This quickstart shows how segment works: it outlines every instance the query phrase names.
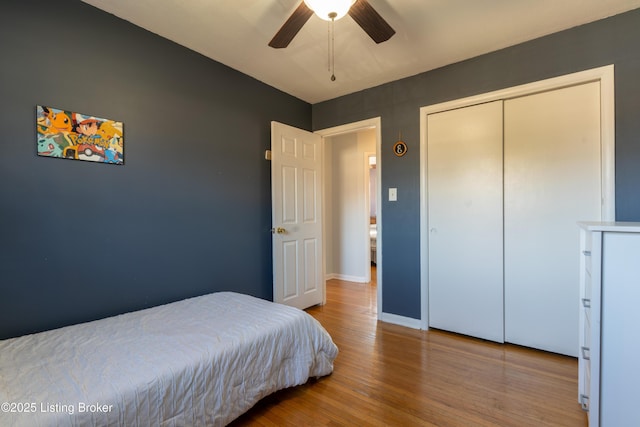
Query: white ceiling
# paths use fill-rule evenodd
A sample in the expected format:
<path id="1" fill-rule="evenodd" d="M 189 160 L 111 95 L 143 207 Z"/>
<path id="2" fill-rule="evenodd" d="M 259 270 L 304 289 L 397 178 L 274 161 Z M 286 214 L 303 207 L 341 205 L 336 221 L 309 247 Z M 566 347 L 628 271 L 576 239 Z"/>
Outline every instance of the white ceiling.
<path id="1" fill-rule="evenodd" d="M 391 39 L 377 46 L 348 15 L 335 23 L 335 81 L 331 81 L 328 69 L 328 23 L 313 15 L 286 49 L 274 49 L 266 45 L 302 0 L 82 0 L 88 3 L 222 63 L 310 103 L 315 103 L 413 75 L 552 33 L 640 7 L 640 0 L 369 0 L 370 5 L 397 31 Z"/>

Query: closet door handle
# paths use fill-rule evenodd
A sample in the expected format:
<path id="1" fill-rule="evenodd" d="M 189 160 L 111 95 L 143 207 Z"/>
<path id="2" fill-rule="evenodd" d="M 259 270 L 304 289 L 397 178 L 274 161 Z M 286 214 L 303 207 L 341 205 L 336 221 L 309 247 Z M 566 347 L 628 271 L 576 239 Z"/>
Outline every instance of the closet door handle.
<path id="1" fill-rule="evenodd" d="M 590 349 L 587 347 L 583 347 L 585 346 L 581 347 L 582 357 L 585 360 L 590 360 Z"/>
<path id="2" fill-rule="evenodd" d="M 591 251 L 583 250 L 582 253 L 586 256 L 591 256 Z"/>
<path id="3" fill-rule="evenodd" d="M 583 307 L 587 308 L 591 308 L 591 304 L 590 299 L 584 298 L 582 298 L 582 303 Z"/>

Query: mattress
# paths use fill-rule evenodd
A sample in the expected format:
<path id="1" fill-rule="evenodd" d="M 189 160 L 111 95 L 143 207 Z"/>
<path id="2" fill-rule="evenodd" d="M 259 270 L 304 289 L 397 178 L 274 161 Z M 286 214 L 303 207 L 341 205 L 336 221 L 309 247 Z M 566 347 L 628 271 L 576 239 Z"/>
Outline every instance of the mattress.
<path id="1" fill-rule="evenodd" d="M 280 389 L 302 384 L 311 378 L 331 374 L 338 350 L 328 333 L 313 317 L 298 309 L 231 292 L 220 292 L 109 318 L 31 335 L 0 341 L 0 426 L 211 426 L 226 425 L 250 408 L 263 397 Z"/>

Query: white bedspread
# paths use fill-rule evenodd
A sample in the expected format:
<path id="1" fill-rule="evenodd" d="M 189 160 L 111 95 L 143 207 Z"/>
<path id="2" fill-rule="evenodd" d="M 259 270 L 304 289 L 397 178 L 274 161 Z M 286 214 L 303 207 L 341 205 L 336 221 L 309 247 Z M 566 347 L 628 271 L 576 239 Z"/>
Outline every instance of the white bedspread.
<path id="1" fill-rule="evenodd" d="M 332 372 L 337 350 L 329 335 L 315 319 L 301 310 L 230 292 L 220 292 L 96 321 L 31 335 L 0 341 L 0 426 L 196 426 L 225 425 L 249 409 L 261 398 L 277 390 L 305 383 L 309 377 L 325 376 Z"/>

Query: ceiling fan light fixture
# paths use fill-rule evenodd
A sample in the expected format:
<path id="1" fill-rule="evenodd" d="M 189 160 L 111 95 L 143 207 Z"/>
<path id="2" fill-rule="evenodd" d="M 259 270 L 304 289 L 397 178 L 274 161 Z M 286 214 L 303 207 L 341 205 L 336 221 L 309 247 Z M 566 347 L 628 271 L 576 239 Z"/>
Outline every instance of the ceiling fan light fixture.
<path id="1" fill-rule="evenodd" d="M 345 16 L 348 12 L 350 8 L 355 2 L 357 0 L 304 0 L 304 2 L 317 16 L 326 21 L 337 20 Z"/>

